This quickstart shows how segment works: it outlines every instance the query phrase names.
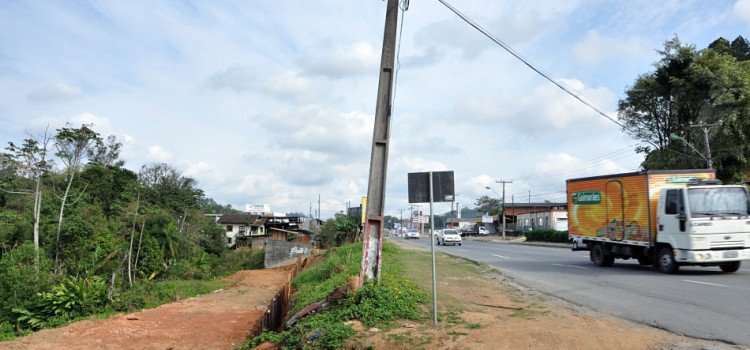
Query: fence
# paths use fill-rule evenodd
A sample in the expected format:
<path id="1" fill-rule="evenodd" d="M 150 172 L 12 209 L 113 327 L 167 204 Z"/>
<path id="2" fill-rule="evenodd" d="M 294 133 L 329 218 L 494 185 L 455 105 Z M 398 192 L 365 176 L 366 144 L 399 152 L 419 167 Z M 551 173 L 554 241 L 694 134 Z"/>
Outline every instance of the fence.
<path id="1" fill-rule="evenodd" d="M 307 258 L 303 260 L 299 255 L 297 261 L 290 270 L 287 280 L 273 298 L 266 310 L 262 318 L 256 322 L 251 333 L 251 337 L 256 337 L 268 330 L 279 330 L 282 325 L 284 316 L 286 315 L 291 297 L 291 280 L 303 269 L 307 262 Z"/>

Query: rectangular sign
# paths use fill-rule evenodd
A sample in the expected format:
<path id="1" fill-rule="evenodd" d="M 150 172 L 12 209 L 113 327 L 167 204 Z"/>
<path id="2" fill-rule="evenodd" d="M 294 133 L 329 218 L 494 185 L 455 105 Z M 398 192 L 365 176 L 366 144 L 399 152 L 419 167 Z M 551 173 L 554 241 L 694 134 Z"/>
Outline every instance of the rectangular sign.
<path id="1" fill-rule="evenodd" d="M 432 178 L 433 202 L 449 202 L 453 201 L 455 196 L 454 187 L 454 171 L 443 171 L 441 172 L 432 172 Z M 408 173 L 408 187 L 409 203 L 426 203 L 430 202 L 430 197 L 429 178 L 430 172 L 423 172 L 421 173 Z"/>

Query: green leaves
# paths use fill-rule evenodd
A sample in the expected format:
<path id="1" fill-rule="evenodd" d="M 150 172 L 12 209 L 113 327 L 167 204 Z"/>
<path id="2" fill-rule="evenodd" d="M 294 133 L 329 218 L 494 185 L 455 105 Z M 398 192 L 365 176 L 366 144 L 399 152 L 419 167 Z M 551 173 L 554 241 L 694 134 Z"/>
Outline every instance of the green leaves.
<path id="1" fill-rule="evenodd" d="M 42 292 L 37 294 L 36 305 L 30 310 L 14 307 L 13 312 L 19 314 L 17 321 L 34 329 L 44 328 L 49 325 L 67 321 L 77 317 L 90 314 L 104 307 L 107 301 L 107 283 L 97 277 L 89 278 L 79 278 L 67 277 L 62 283 L 53 287 L 51 292 Z"/>
<path id="2" fill-rule="evenodd" d="M 715 41 L 707 49 L 697 50 L 694 46 L 682 44 L 676 36 L 664 43 L 664 49 L 658 52 L 663 56 L 655 65 L 655 71 L 640 75 L 626 92 L 626 97 L 618 101 L 618 115 L 628 134 L 647 145 L 639 145 L 636 150 L 647 155 L 642 167 L 648 169 L 705 168 L 710 157 L 719 178 L 727 182 L 738 182 L 750 165 L 750 144 L 746 142 L 750 131 L 750 60 L 750 45 L 740 36 L 731 43 L 722 38 Z M 709 129 L 698 125 L 717 124 Z M 673 134 L 681 138 L 670 139 Z"/>

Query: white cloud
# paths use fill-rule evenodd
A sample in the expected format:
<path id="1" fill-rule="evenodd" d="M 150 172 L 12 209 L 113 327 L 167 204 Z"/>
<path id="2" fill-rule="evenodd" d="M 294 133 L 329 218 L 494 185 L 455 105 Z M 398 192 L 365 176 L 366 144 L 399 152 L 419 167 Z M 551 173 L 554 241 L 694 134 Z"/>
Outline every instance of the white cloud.
<path id="1" fill-rule="evenodd" d="M 225 89 L 231 89 L 237 92 L 242 92 L 250 90 L 254 88 L 256 84 L 254 74 L 248 69 L 240 67 L 231 67 L 224 70 L 216 72 L 207 79 L 206 85 L 211 88 L 216 90 Z"/>
<path id="2" fill-rule="evenodd" d="M 572 51 L 577 59 L 579 59 L 588 64 L 599 64 L 617 60 L 627 56 L 643 56 L 648 54 L 651 50 L 647 49 L 638 38 L 624 38 L 608 36 L 602 34 L 597 30 L 589 30 L 584 38 L 576 43 L 573 47 Z"/>
<path id="3" fill-rule="evenodd" d="M 731 17 L 735 19 L 740 21 L 745 22 L 746 25 L 750 23 L 750 0 L 738 0 L 733 6 L 731 10 Z"/>
<path id="4" fill-rule="evenodd" d="M 307 211 L 320 194 L 323 218 L 366 196 L 386 1 L 345 2 L 328 0 L 250 1 L 240 5 L 220 2 L 154 3 L 137 0 L 126 5 L 110 2 L 80 4 L 19 2 L 0 7 L 0 138 L 15 141 L 40 131 L 91 122 L 103 137 L 115 133 L 123 144 L 122 156 L 131 170 L 152 162 L 167 162 L 197 179 L 205 193 L 219 202 L 242 208 L 248 203 L 267 203 L 276 211 Z M 454 170 L 459 201 L 470 206 L 495 179 L 514 180 L 507 188 L 509 195 L 525 196 L 560 191 L 566 177 L 633 169 L 640 161 L 639 155 L 614 153 L 633 143 L 620 128 L 542 78 L 437 2 L 412 2 L 410 10 L 400 15 L 400 65 L 391 122 L 386 212 L 406 208 L 407 172 Z M 650 71 L 663 42 L 677 33 L 684 42 L 703 47 L 720 36 L 731 39 L 747 31 L 750 1 L 724 2 L 647 1 L 599 2 L 542 0 L 513 2 L 466 0 L 454 6 L 552 76 L 597 104 L 608 115 L 614 116 L 619 95 L 639 74 Z M 572 166 L 581 171 L 575 174 L 558 170 Z"/>
<path id="5" fill-rule="evenodd" d="M 360 41 L 351 44 L 347 46 L 336 46 L 330 42 L 324 42 L 319 46 L 311 47 L 308 52 L 302 54 L 298 59 L 298 63 L 304 70 L 304 74 L 309 75 L 319 75 L 334 79 L 340 79 L 349 76 L 372 73 L 373 71 L 377 71 L 380 63 L 380 52 L 373 47 L 371 43 Z"/>
<path id="6" fill-rule="evenodd" d="M 80 98 L 84 96 L 83 90 L 80 87 L 67 85 L 67 84 L 61 83 L 43 87 L 28 94 L 27 98 L 32 101 L 38 102 L 57 101 L 62 101 Z"/>
<path id="7" fill-rule="evenodd" d="M 173 160 L 173 153 L 169 152 L 160 146 L 156 145 L 154 146 L 148 147 L 148 155 L 150 160 L 157 162 L 167 162 Z"/>

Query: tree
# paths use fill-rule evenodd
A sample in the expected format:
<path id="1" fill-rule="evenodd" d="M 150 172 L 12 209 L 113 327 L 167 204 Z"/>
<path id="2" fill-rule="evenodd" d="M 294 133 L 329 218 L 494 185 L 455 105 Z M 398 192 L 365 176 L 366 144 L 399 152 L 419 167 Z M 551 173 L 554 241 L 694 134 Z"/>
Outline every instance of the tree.
<path id="1" fill-rule="evenodd" d="M 712 149 L 714 165 L 721 179 L 736 181 L 750 153 L 742 140 L 750 129 L 743 122 L 747 119 L 741 117 L 747 109 L 747 95 L 750 91 L 750 86 L 746 83 L 748 76 L 747 64 L 736 59 L 744 54 L 746 41 L 740 37 L 731 43 L 722 38 L 717 39 L 706 49 L 700 51 L 689 45 L 683 45 L 676 36 L 665 42 L 661 60 L 655 64 L 656 70 L 639 76 L 632 87 L 628 88 L 625 98 L 618 102 L 618 116 L 628 134 L 643 143 L 635 149 L 647 155 L 642 167 L 648 169 L 703 168 L 706 163 L 708 145 Z M 722 125 L 704 129 L 708 132 L 709 144 L 706 146 L 704 130 L 701 125 Z"/>
<path id="2" fill-rule="evenodd" d="M 101 142 L 96 144 L 96 145 L 88 150 L 88 156 L 91 162 L 107 166 L 120 167 L 124 166 L 124 161 L 120 160 L 119 157 L 122 145 L 117 139 L 115 135 L 110 135 L 107 139 L 106 143 Z"/>
<path id="3" fill-rule="evenodd" d="M 58 258 L 59 253 L 60 235 L 62 228 L 64 212 L 67 200 L 70 195 L 71 186 L 76 173 L 79 172 L 84 160 L 87 158 L 91 151 L 96 145 L 101 144 L 101 139 L 97 133 L 90 129 L 90 125 L 85 124 L 78 128 L 73 128 L 69 125 L 57 130 L 57 134 L 55 137 L 55 146 L 57 150 L 56 154 L 64 165 L 64 172 L 67 182 L 64 193 L 60 198 L 60 207 L 55 245 L 55 266 L 57 269 L 59 261 Z"/>
<path id="4" fill-rule="evenodd" d="M 86 167 L 78 176 L 81 181 L 87 183 L 87 188 L 86 195 L 88 200 L 100 206 L 105 215 L 110 218 L 126 209 L 127 203 L 133 199 L 138 191 L 137 174 L 128 169 L 115 166 L 93 163 Z"/>
<path id="5" fill-rule="evenodd" d="M 148 203 L 158 207 L 163 207 L 171 210 L 173 214 L 178 215 L 183 214 L 186 210 L 198 208 L 200 198 L 203 198 L 203 190 L 196 188 L 197 182 L 194 178 L 182 176 L 179 170 L 164 163 L 157 163 L 153 164 L 144 165 L 138 175 L 140 181 L 146 188 L 144 196 Z"/>
<path id="6" fill-rule="evenodd" d="M 33 239 L 36 252 L 36 262 L 39 263 L 39 228 L 41 213 L 42 187 L 42 178 L 49 170 L 52 164 L 47 159 L 47 155 L 50 138 L 46 130 L 41 136 L 41 142 L 31 135 L 24 142 L 21 146 L 17 146 L 10 141 L 7 149 L 10 153 L 3 157 L 7 166 L 14 166 L 16 174 L 22 177 L 30 178 L 34 180 L 35 186 L 33 191 L 27 190 L 4 190 L 10 193 L 33 194 L 34 198 L 33 215 L 34 220 L 33 231 Z"/>
<path id="7" fill-rule="evenodd" d="M 497 198 L 492 198 L 486 195 L 483 195 L 476 200 L 475 204 L 476 208 L 474 209 L 482 214 L 487 213 L 494 215 L 500 213 L 501 203 L 501 199 Z"/>

